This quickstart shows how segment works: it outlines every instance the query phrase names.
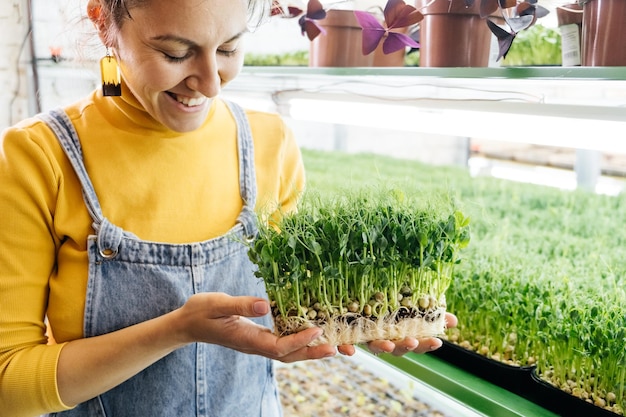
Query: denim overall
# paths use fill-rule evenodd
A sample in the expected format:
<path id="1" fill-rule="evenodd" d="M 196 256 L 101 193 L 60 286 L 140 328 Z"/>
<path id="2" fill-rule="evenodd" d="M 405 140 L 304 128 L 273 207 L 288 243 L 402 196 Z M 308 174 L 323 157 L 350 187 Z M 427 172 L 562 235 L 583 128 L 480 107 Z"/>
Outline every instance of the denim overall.
<path id="1" fill-rule="evenodd" d="M 256 190 L 252 137 L 244 110 L 233 103 L 228 103 L 238 125 L 238 135 L 240 191 L 244 206 L 237 223 L 226 235 L 198 243 L 172 244 L 143 241 L 111 223 L 104 217 L 97 197 L 83 163 L 80 143 L 71 121 L 63 111 L 56 110 L 41 116 L 57 136 L 82 184 L 84 199 L 91 216 L 96 234 L 88 237 L 89 274 L 84 317 L 84 337 L 91 337 L 107 333 L 160 316 L 182 306 L 191 295 L 200 292 L 223 292 L 233 295 L 250 295 L 267 298 L 264 285 L 253 273 L 254 267 L 248 257 L 244 240 L 253 238 L 257 233 L 254 210 Z M 68 411 L 48 415 L 63 417 L 190 417 L 194 416 L 223 417 L 282 416 L 272 361 L 260 356 L 244 354 L 218 345 L 195 343 L 175 351 L 117 387 Z M 253 321 L 271 328 L 271 318 L 267 316 Z"/>

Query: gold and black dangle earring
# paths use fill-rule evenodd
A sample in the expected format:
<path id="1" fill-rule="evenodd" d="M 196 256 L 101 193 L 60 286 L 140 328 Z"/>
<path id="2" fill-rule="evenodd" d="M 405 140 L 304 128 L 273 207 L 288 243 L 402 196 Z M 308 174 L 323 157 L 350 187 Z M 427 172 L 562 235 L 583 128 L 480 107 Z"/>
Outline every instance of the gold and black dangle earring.
<path id="1" fill-rule="evenodd" d="M 102 88 L 103 96 L 122 96 L 121 83 L 121 76 L 119 67 L 117 61 L 114 56 L 112 56 L 108 48 L 107 49 L 106 56 L 101 59 L 100 63 L 102 82 Z"/>

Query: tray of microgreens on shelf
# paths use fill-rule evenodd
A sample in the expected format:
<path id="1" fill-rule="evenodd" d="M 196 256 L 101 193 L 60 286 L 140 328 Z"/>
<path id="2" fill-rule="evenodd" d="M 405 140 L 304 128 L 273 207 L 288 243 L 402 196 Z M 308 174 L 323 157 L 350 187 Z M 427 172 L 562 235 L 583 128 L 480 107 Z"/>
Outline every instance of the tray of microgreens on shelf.
<path id="1" fill-rule="evenodd" d="M 626 408 L 626 249 L 626 228 L 615 226 L 626 224 L 626 192 L 614 196 L 521 183 L 484 176 L 472 177 L 465 167 L 432 166 L 414 161 L 369 154 L 351 154 L 305 150 L 303 154 L 307 170 L 308 187 L 326 195 L 341 194 L 340 186 L 358 187 L 371 183 L 373 176 L 388 184 L 407 177 L 420 185 L 419 195 L 434 195 L 453 191 L 458 202 L 462 202 L 464 215 L 471 218 L 471 244 L 462 250 L 463 260 L 455 266 L 446 297 L 447 310 L 458 316 L 458 326 L 446 330 L 444 346 L 431 354 L 532 401 L 561 416 L 624 416 Z"/>
<path id="2" fill-rule="evenodd" d="M 315 326 L 323 329 L 323 335 L 313 343 L 329 343 L 335 345 L 363 343 L 374 340 L 396 340 L 409 336 L 417 338 L 444 334 L 446 305 L 445 293 L 451 282 L 455 265 L 460 262 L 460 251 L 470 242 L 469 220 L 457 207 L 452 198 L 442 195 L 422 195 L 406 192 L 400 188 L 372 187 L 345 190 L 330 196 L 306 191 L 297 212 L 283 214 L 273 221 L 259 221 L 259 237 L 250 244 L 249 257 L 258 268 L 257 276 L 263 279 L 271 303 L 276 335 L 287 335 Z"/>

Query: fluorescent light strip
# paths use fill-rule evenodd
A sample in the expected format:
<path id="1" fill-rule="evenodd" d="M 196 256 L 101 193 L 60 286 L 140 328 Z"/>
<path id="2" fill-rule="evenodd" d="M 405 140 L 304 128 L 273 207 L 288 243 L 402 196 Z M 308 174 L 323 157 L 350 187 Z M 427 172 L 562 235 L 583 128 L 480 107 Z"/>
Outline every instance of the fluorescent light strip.
<path id="1" fill-rule="evenodd" d="M 589 149 L 613 153 L 626 154 L 626 121 L 598 120 L 579 117 L 548 116 L 482 111 L 478 102 L 476 111 L 445 109 L 431 109 L 415 106 L 358 102 L 293 98 L 289 100 L 289 116 L 294 119 L 407 131 L 498 140 L 506 142 L 512 142 L 578 149 Z"/>

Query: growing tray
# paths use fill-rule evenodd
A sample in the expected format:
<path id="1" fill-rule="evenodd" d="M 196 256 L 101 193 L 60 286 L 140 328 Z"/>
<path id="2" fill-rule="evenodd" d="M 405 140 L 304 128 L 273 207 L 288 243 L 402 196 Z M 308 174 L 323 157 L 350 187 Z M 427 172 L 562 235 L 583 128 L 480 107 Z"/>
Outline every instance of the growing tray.
<path id="1" fill-rule="evenodd" d="M 534 366 L 528 366 L 518 367 L 509 365 L 490 359 L 445 340 L 443 346 L 430 354 L 522 397 L 546 409 L 564 417 L 614 417 L 618 415 L 567 393 L 551 385 L 539 377 Z"/>

